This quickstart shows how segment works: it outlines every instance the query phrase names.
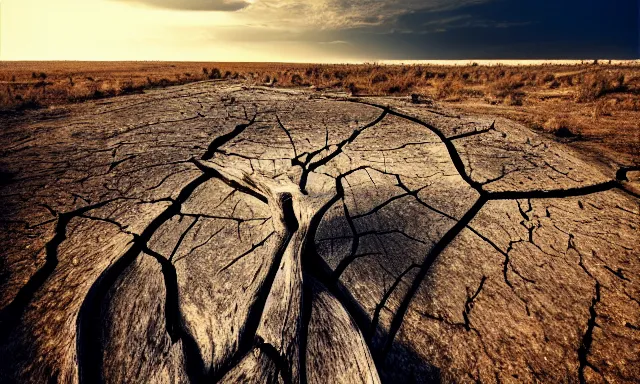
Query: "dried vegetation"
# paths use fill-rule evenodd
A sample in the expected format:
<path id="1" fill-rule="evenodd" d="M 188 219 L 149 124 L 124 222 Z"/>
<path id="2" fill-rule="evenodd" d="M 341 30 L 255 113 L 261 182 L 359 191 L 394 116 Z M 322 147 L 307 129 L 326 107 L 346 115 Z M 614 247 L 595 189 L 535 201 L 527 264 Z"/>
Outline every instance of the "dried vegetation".
<path id="1" fill-rule="evenodd" d="M 559 128 L 572 138 L 593 138 L 618 151 L 637 157 L 638 138 L 640 130 L 640 66 L 632 64 L 624 65 L 597 65 L 487 66 L 385 65 L 370 64 L 354 65 L 330 65 L 262 63 L 81 62 L 0 62 L 0 111 L 10 112 L 142 92 L 149 89 L 206 80 L 228 79 L 248 84 L 287 87 L 310 87 L 320 90 L 342 90 L 358 96 L 394 95 L 443 101 L 463 110 L 506 117 L 522 122 L 535 129 L 558 133 Z"/>

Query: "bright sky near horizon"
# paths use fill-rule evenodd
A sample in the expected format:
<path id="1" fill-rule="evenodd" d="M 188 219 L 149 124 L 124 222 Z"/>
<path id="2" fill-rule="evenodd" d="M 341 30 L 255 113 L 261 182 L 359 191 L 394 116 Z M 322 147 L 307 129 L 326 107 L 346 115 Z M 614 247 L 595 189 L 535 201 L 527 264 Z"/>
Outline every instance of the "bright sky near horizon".
<path id="1" fill-rule="evenodd" d="M 108 0 L 2 0 L 2 59 L 17 60 L 128 60 L 222 60 L 245 61 L 263 57 L 267 60 L 281 60 L 287 58 L 282 53 L 282 45 L 275 51 L 268 46 L 250 41 L 230 40 L 227 36 L 247 22 L 238 12 L 202 11 L 186 11 L 160 8 L 132 2 Z M 283 42 L 291 48 L 303 50 L 296 56 L 303 59 L 305 47 Z"/>
<path id="2" fill-rule="evenodd" d="M 520 0 L 0 0 L 0 60 L 155 60 L 188 61 L 279 61 L 332 62 L 403 59 L 526 58 L 639 58 L 638 0 L 566 0 L 562 2 L 547 0 L 528 1 Z"/>

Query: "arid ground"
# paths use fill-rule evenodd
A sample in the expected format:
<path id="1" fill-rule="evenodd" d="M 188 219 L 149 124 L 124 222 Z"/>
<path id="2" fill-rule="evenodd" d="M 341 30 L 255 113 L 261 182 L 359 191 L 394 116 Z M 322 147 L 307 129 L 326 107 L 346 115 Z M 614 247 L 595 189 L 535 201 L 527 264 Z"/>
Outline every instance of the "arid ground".
<path id="1" fill-rule="evenodd" d="M 460 70 L 461 81 L 423 68 L 420 78 L 433 84 L 377 92 L 373 86 L 402 80 L 386 73 L 368 89 L 345 77 L 342 88 L 291 79 L 293 88 L 274 87 L 273 74 L 250 83 L 221 66 L 213 79 L 142 92 L 134 85 L 122 96 L 61 105 L 50 97 L 57 74 L 28 74 L 43 96 L 31 105 L 10 105 L 0 119 L 1 150 L 0 383 L 232 382 L 333 383 L 457 382 L 634 383 L 640 381 L 640 169 L 638 165 L 638 73 L 636 68 L 579 67 L 571 75 L 551 67 L 548 79 L 516 68 L 507 78 L 510 85 L 493 82 L 466 86 L 464 70 L 507 75 L 510 69 L 469 67 Z M 98 75 L 72 75 L 69 84 L 94 84 L 102 81 Z M 537 130 L 516 121 L 529 122 L 545 121 Z M 417 76 L 417 67 L 407 67 L 406 77 Z M 205 74 L 198 63 L 190 73 Z"/>
<path id="2" fill-rule="evenodd" d="M 276 63 L 120 62 L 0 62 L 0 112 L 56 106 L 88 100 L 138 93 L 151 89 L 214 79 L 232 79 L 247 85 L 265 85 L 281 87 L 310 87 L 316 91 L 345 91 L 357 96 L 407 96 L 414 95 L 439 101 L 463 112 L 505 117 L 519 122 L 532 129 L 561 136 L 575 148 L 596 154 L 595 159 L 604 158 L 608 161 L 637 162 L 640 142 L 640 61 L 614 62 L 601 61 L 597 64 L 495 65 L 379 65 L 373 64 L 327 65 Z"/>

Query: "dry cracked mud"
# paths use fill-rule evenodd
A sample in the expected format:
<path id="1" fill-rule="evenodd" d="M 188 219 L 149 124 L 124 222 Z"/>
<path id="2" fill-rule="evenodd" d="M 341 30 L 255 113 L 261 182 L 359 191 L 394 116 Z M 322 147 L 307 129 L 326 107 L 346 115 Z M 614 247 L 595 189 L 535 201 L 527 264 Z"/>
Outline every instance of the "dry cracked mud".
<path id="1" fill-rule="evenodd" d="M 362 99 L 242 86 L 223 82 L 205 82 L 138 95 L 73 106 L 65 113 L 7 122 L 2 131 L 2 254 L 0 260 L 0 381 L 9 383 L 260 382 L 302 383 L 411 382 L 503 382 L 630 383 L 640 381 L 640 288 L 638 167 L 610 171 L 587 163 L 566 147 L 538 135 L 511 121 L 477 116 L 454 116 L 441 109 L 390 98 Z"/>

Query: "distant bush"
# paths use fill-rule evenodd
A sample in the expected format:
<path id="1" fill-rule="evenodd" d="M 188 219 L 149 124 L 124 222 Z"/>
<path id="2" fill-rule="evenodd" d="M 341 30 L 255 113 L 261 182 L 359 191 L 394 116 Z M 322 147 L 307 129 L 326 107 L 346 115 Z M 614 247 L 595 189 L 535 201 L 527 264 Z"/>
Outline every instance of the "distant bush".
<path id="1" fill-rule="evenodd" d="M 123 85 L 119 90 L 120 94 L 129 94 L 142 93 L 144 87 L 140 85 L 136 86 L 132 82 L 128 82 Z"/>
<path id="2" fill-rule="evenodd" d="M 583 102 L 595 101 L 602 96 L 609 93 L 620 92 L 624 92 L 628 90 L 628 88 L 625 83 L 625 76 L 623 73 L 615 72 L 596 71 L 596 72 L 587 73 L 580 79 L 581 81 L 576 92 L 576 101 Z"/>
<path id="3" fill-rule="evenodd" d="M 39 100 L 38 100 L 33 96 L 31 96 L 26 99 L 25 99 L 20 96 L 17 101 L 18 101 L 18 106 L 17 104 L 16 110 L 21 111 L 34 109 L 38 109 L 42 107 L 42 105 Z"/>
<path id="4" fill-rule="evenodd" d="M 570 138 L 578 136 L 570 127 L 571 125 L 569 121 L 566 117 L 559 116 L 553 117 L 546 121 L 544 125 L 545 130 L 552 133 L 556 136 L 562 138 Z"/>
<path id="5" fill-rule="evenodd" d="M 546 82 L 550 82 L 555 80 L 555 75 L 550 73 L 548 73 L 543 77 L 543 81 Z"/>
<path id="6" fill-rule="evenodd" d="M 436 87 L 436 91 L 435 96 L 437 99 L 444 100 L 450 100 L 460 96 L 461 95 L 461 91 L 463 87 L 461 83 L 454 81 L 448 80 L 438 84 Z"/>
<path id="7" fill-rule="evenodd" d="M 387 93 L 391 94 L 395 94 L 399 93 L 403 91 L 403 89 L 401 86 L 397 85 L 393 85 L 387 88 Z"/>
<path id="8" fill-rule="evenodd" d="M 298 74 L 294 74 L 291 78 L 291 83 L 294 85 L 298 86 L 303 85 L 303 80 L 302 76 Z"/>
<path id="9" fill-rule="evenodd" d="M 611 103 L 609 103 L 603 100 L 600 100 L 595 104 L 593 112 L 593 118 L 597 120 L 598 118 L 606 116 L 611 116 Z M 615 105 L 616 100 L 614 99 L 615 100 L 611 100 Z"/>
<path id="10" fill-rule="evenodd" d="M 511 106 L 522 106 L 523 104 L 524 93 L 522 92 L 512 92 L 507 95 L 504 99 L 504 104 Z"/>
<path id="11" fill-rule="evenodd" d="M 358 87 L 352 82 L 348 84 L 347 89 L 352 95 L 357 95 L 359 91 Z"/>
<path id="12" fill-rule="evenodd" d="M 377 74 L 372 78 L 371 83 L 374 84 L 380 83 L 382 82 L 386 82 L 389 80 L 387 76 L 384 74 Z"/>
<path id="13" fill-rule="evenodd" d="M 208 74 L 209 79 L 221 79 L 222 77 L 222 75 L 220 69 L 216 68 L 212 68 L 210 71 L 209 76 Z"/>
<path id="14" fill-rule="evenodd" d="M 147 65 L 114 63 L 97 65 L 90 70 L 82 66 L 64 64 L 62 70 L 46 66 L 21 69 L 0 70 L 0 79 L 5 85 L 0 91 L 0 109 L 14 108 L 21 103 L 35 100 L 44 105 L 79 101 L 93 98 L 141 92 L 145 88 L 169 86 L 207 79 L 240 79 L 250 84 L 266 84 L 284 86 L 312 86 L 316 89 L 342 89 L 358 95 L 402 95 L 421 94 L 436 99 L 454 101 L 470 98 L 484 98 L 488 103 L 517 106 L 538 100 L 565 98 L 575 94 L 575 100 L 582 102 L 596 102 L 615 98 L 619 102 L 590 106 L 587 114 L 600 117 L 616 111 L 636 111 L 640 106 L 640 71 L 635 67 L 593 65 L 575 66 L 486 66 L 470 63 L 464 66 L 412 65 L 380 65 L 375 63 L 358 65 L 308 65 L 265 63 L 243 63 L 208 65 L 183 63 L 179 64 Z"/>
<path id="15" fill-rule="evenodd" d="M 344 71 L 338 70 L 334 72 L 334 77 L 339 80 L 343 80 L 347 77 L 347 73 Z"/>
<path id="16" fill-rule="evenodd" d="M 524 86 L 523 82 L 505 78 L 501 80 L 494 82 L 496 83 L 491 84 L 490 88 L 492 92 L 496 97 L 503 98 L 514 93 L 517 90 Z"/>

